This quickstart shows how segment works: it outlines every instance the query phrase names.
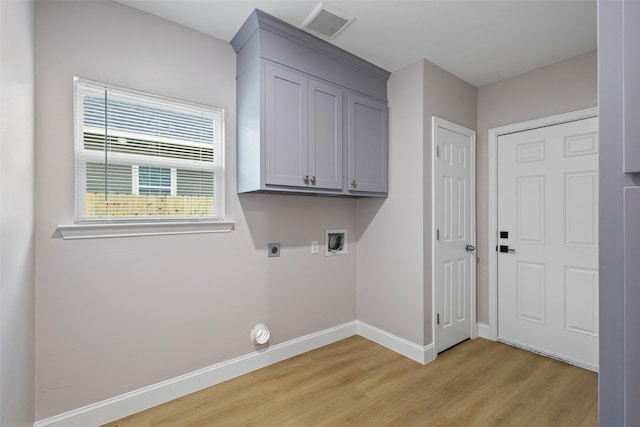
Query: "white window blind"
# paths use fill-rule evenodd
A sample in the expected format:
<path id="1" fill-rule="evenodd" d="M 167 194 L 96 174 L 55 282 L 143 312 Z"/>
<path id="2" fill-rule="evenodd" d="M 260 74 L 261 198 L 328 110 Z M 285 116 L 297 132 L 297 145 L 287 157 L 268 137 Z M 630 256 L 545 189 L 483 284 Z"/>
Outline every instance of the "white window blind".
<path id="1" fill-rule="evenodd" d="M 75 97 L 76 221 L 155 219 L 223 219 L 224 183 L 223 156 L 223 134 L 224 112 L 220 108 L 198 105 L 103 84 L 75 78 Z"/>

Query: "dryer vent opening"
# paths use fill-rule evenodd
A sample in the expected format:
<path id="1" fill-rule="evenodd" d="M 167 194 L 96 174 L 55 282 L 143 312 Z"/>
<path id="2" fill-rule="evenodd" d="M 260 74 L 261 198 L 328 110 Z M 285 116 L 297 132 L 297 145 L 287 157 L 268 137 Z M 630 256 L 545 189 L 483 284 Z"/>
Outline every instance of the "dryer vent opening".
<path id="1" fill-rule="evenodd" d="M 347 229 L 326 229 L 325 232 L 325 256 L 343 255 L 348 253 L 347 248 Z"/>

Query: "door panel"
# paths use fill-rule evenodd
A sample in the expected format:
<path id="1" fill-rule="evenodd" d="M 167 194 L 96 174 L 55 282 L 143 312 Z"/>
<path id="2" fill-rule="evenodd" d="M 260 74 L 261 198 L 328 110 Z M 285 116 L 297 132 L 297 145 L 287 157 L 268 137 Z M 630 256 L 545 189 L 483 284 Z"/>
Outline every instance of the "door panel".
<path id="1" fill-rule="evenodd" d="M 592 368 L 598 368 L 598 251 L 597 246 L 598 224 L 598 156 L 597 117 L 503 136 L 498 138 L 498 231 L 508 231 L 509 239 L 499 239 L 499 244 L 509 251 L 498 252 L 498 338 L 503 341 L 527 347 Z"/>
<path id="2" fill-rule="evenodd" d="M 443 280 L 442 278 L 444 288 L 442 308 L 441 312 L 443 313 L 441 321 L 443 328 L 451 327 L 453 323 L 452 318 L 452 310 L 453 312 L 452 301 L 454 300 L 453 291 L 453 261 L 449 260 L 444 260 L 442 263 Z"/>
<path id="3" fill-rule="evenodd" d="M 457 261 L 458 272 L 457 270 L 457 287 L 456 291 L 458 298 L 455 300 L 457 304 L 456 311 L 455 310 L 457 316 L 456 321 L 459 323 L 466 323 L 467 318 L 469 313 L 468 313 L 466 308 L 467 304 L 468 292 L 466 291 L 466 287 L 469 282 L 467 275 L 468 267 L 466 258 L 459 258 Z"/>
<path id="4" fill-rule="evenodd" d="M 354 94 L 348 94 L 348 179 L 350 191 L 376 192 L 387 193 L 387 104 L 375 100 Z"/>
<path id="5" fill-rule="evenodd" d="M 343 167 L 342 160 L 343 155 L 342 98 L 342 90 L 309 79 L 309 176 L 313 177 L 312 186 L 329 189 L 343 189 Z"/>
<path id="6" fill-rule="evenodd" d="M 544 245 L 545 214 L 544 210 L 545 190 L 545 176 L 533 176 L 531 177 L 517 177 L 516 198 L 517 219 L 516 230 L 517 239 L 520 243 L 537 244 Z"/>
<path id="7" fill-rule="evenodd" d="M 469 183 L 467 179 L 463 177 L 457 177 L 457 204 L 458 208 L 456 211 L 457 220 L 456 235 L 458 241 L 467 241 L 467 215 L 469 214 L 468 203 L 468 198 L 467 191 L 469 187 Z M 466 166 L 458 164 L 458 167 L 464 169 Z"/>
<path id="8" fill-rule="evenodd" d="M 598 233 L 597 226 L 597 181 L 598 179 L 596 170 L 587 172 L 571 173 L 565 174 L 565 246 L 582 247 L 597 247 L 597 237 Z"/>
<path id="9" fill-rule="evenodd" d="M 516 287 L 517 299 L 517 315 L 520 319 L 543 323 L 545 322 L 545 265 L 536 263 L 518 262 L 517 265 Z"/>
<path id="10" fill-rule="evenodd" d="M 452 242 L 452 228 L 453 224 L 452 217 L 452 210 L 453 206 L 452 199 L 453 187 L 452 183 L 453 179 L 451 176 L 443 175 L 442 178 L 442 183 L 441 187 L 443 196 L 442 202 L 442 238 L 444 242 Z"/>
<path id="11" fill-rule="evenodd" d="M 265 81 L 265 114 L 266 124 L 265 183 L 271 185 L 306 186 L 304 177 L 308 174 L 308 145 L 307 122 L 308 107 L 307 103 L 308 95 L 308 85 L 306 77 L 288 70 L 282 69 L 270 64 L 265 65 Z"/>
<path id="12" fill-rule="evenodd" d="M 475 285 L 475 252 L 467 252 L 467 245 L 475 245 L 475 196 L 474 173 L 475 157 L 474 153 L 475 133 L 459 126 L 434 118 L 434 142 L 440 155 L 435 158 L 435 216 L 436 232 L 434 273 L 435 279 L 435 308 L 439 322 L 436 326 L 436 350 L 440 352 L 466 339 L 471 337 L 473 303 L 473 289 Z"/>
<path id="13" fill-rule="evenodd" d="M 597 318 L 596 313 L 598 309 L 598 274 L 597 270 L 565 266 L 565 273 L 564 281 L 565 291 L 565 327 L 570 330 L 576 332 L 596 336 L 597 332 Z"/>

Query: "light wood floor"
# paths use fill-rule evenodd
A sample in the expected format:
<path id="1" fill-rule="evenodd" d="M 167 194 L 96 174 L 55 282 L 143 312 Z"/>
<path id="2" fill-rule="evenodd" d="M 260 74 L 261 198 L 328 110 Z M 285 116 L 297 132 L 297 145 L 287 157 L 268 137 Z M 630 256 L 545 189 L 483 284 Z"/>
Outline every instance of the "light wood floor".
<path id="1" fill-rule="evenodd" d="M 355 336 L 339 342 L 267 367 L 140 413 L 105 425 L 111 427 L 181 426 L 378 426 L 597 426 L 597 374 L 589 371 L 502 344 L 481 339 L 467 341 L 443 353 L 433 362 L 423 366 L 359 336 Z"/>

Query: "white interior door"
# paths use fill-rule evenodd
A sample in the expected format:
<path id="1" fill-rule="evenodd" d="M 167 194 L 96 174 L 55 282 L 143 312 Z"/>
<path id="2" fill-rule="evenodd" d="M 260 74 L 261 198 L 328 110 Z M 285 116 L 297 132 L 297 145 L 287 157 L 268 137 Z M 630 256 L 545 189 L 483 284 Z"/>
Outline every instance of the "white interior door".
<path id="1" fill-rule="evenodd" d="M 533 349 L 596 370 L 598 363 L 598 124 L 597 117 L 573 122 L 505 135 L 498 138 L 498 336 L 501 341 Z"/>
<path id="2" fill-rule="evenodd" d="M 440 352 L 472 336 L 472 327 L 475 323 L 475 276 L 476 272 L 475 239 L 475 132 L 458 125 L 433 117 L 433 138 L 436 148 L 436 155 L 434 159 L 434 181 L 435 235 L 434 252 L 435 304 L 436 320 L 435 324 L 436 350 Z"/>

